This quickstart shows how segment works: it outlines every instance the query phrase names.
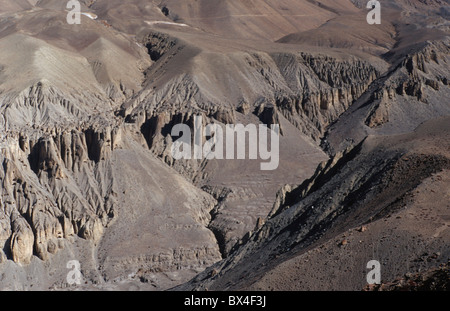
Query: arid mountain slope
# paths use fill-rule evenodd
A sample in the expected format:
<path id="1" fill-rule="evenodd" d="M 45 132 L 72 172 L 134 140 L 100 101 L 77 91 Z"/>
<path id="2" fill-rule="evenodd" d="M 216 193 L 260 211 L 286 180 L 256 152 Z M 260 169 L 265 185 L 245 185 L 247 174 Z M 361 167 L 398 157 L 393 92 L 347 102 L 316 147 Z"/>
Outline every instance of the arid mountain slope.
<path id="1" fill-rule="evenodd" d="M 124 2 L 116 0 L 96 0 L 90 7 L 101 18 L 109 21 L 121 30 L 129 32 L 136 32 L 148 23 L 161 22 L 173 22 L 186 25 L 203 32 L 212 33 L 224 37 L 232 38 L 263 39 L 275 40 L 299 30 L 306 30 L 316 28 L 328 20 L 344 12 L 354 12 L 358 10 L 347 0 L 332 1 L 328 0 L 314 1 L 297 1 L 287 0 L 279 1 L 257 0 L 248 1 L 226 0 L 175 1 L 169 0 L 154 2 L 145 2 L 137 0 Z"/>
<path id="2" fill-rule="evenodd" d="M 352 268 L 348 258 L 364 262 L 373 232 L 389 231 L 399 236 L 399 246 L 413 245 L 411 251 L 393 250 L 396 258 L 385 276 L 390 277 L 407 269 L 395 265 L 402 260 L 408 264 L 418 251 L 428 247 L 448 257 L 446 222 L 447 146 L 449 103 L 448 15 L 443 1 L 388 1 L 383 4 L 383 24 L 369 26 L 365 19 L 367 12 L 364 1 L 338 0 L 171 1 L 113 0 L 82 1 L 81 25 L 68 25 L 65 0 L 7 1 L 0 8 L 0 276 L 0 289 L 62 289 L 67 287 L 67 261 L 80 260 L 84 283 L 78 289 L 166 289 L 180 285 L 212 265 L 211 269 L 181 288 L 252 289 L 360 288 L 360 276 L 336 272 L 336 280 L 327 285 L 310 277 L 302 286 L 287 277 L 283 265 L 311 273 L 329 273 L 318 258 L 311 256 L 314 265 L 299 264 L 308 249 L 319 253 L 322 246 L 338 257 L 344 270 Z M 281 125 L 279 165 L 275 171 L 261 171 L 260 160 L 175 160 L 170 152 L 173 141 L 171 129 L 180 122 L 193 127 L 195 116 L 201 116 L 204 124 Z M 341 234 L 364 223 L 374 228 L 363 242 L 345 258 L 343 251 L 356 243 L 333 249 Z M 433 185 L 441 190 L 436 208 L 422 212 L 429 218 L 415 222 L 427 197 L 412 200 L 409 195 Z M 420 246 L 402 235 L 413 225 L 423 227 Z M 383 214 L 402 216 L 415 215 L 409 223 Z M 397 210 L 402 203 L 411 204 L 407 210 Z M 390 251 L 384 244 L 382 255 Z"/>
<path id="3" fill-rule="evenodd" d="M 427 263 L 419 260 L 423 254 L 437 254 L 430 265 L 446 262 L 450 255 L 446 242 L 449 238 L 448 228 L 449 196 L 448 190 L 450 166 L 449 141 L 450 126 L 449 117 L 428 122 L 409 134 L 379 137 L 371 136 L 357 146 L 337 155 L 319 167 L 314 176 L 298 187 L 281 191 L 279 199 L 266 223 L 246 237 L 229 258 L 210 268 L 180 289 L 237 290 L 249 289 L 304 290 L 361 290 L 366 282 L 366 263 L 373 259 L 381 261 L 383 280 L 389 280 L 424 267 Z"/>

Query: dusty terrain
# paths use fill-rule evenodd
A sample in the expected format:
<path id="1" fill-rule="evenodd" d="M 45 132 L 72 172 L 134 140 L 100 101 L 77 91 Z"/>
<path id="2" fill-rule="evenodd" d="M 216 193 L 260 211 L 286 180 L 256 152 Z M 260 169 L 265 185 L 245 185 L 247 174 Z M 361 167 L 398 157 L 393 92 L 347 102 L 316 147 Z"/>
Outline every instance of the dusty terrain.
<path id="1" fill-rule="evenodd" d="M 366 1 L 358 0 L 255 0 L 249 1 L 227 0 L 157 1 L 81 0 L 81 25 L 68 25 L 65 0 L 0 0 L 0 238 L 0 289 L 174 290 L 360 290 L 366 287 L 367 261 L 380 260 L 383 283 L 436 269 L 450 259 L 450 139 L 449 0 L 382 0 L 382 24 L 368 25 Z M 171 154 L 171 128 L 180 122 L 193 126 L 194 117 L 201 115 L 205 123 L 281 125 L 279 168 L 273 171 L 260 171 L 260 160 L 175 160 Z M 80 261 L 82 284 L 69 286 L 67 261 Z"/>
<path id="2" fill-rule="evenodd" d="M 330 161 L 318 174 L 316 178 L 285 194 L 273 215 L 262 228 L 249 237 L 229 258 L 215 266 L 215 276 L 211 278 L 208 270 L 189 285 L 196 285 L 198 279 L 201 288 L 239 290 L 246 289 L 261 290 L 360 290 L 366 285 L 367 263 L 374 258 L 382 264 L 382 276 L 384 281 L 389 281 L 408 272 L 425 270 L 446 262 L 450 256 L 447 242 L 449 238 L 449 164 L 449 117 L 424 124 L 411 134 L 395 135 L 387 137 L 369 137 L 362 144 Z M 252 270 L 251 277 L 244 277 Z M 331 171 L 337 172 L 330 176 Z"/>

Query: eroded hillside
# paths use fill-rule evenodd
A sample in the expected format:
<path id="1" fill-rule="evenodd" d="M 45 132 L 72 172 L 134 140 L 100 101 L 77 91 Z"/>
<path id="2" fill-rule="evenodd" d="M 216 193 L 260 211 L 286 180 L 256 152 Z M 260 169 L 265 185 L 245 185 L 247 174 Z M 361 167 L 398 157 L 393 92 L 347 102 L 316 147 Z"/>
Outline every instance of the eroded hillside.
<path id="1" fill-rule="evenodd" d="M 427 248 L 439 253 L 439 261 L 448 255 L 447 215 L 448 211 L 448 140 L 449 88 L 448 6 L 442 1 L 389 1 L 383 8 L 382 25 L 367 25 L 365 4 L 357 1 L 160 1 L 81 1 L 81 25 L 68 25 L 65 1 L 7 1 L 0 7 L 0 200 L 0 289 L 66 289 L 67 261 L 80 261 L 86 289 L 168 289 L 200 276 L 180 288 L 215 289 L 358 289 L 364 286 L 359 269 L 350 275 L 337 271 L 334 281 L 325 284 L 311 275 L 331 273 L 324 263 L 332 260 L 345 271 L 365 260 L 370 247 L 396 255 L 388 271 L 391 278 L 421 265 L 399 266 L 399 262 L 410 262 L 417 253 Z M 173 125 L 183 123 L 193 127 L 195 116 L 202 116 L 204 124 L 280 124 L 280 162 L 276 171 L 260 171 L 260 160 L 175 160 L 171 154 Z M 360 226 L 374 227 L 358 241 L 334 248 L 342 233 L 354 239 Z M 435 209 L 424 205 L 427 186 L 439 188 Z M 285 273 L 294 265 L 299 273 L 310 275 L 302 285 Z M 404 235 L 413 226 L 423 226 L 423 231 L 412 240 Z M 393 233 L 389 242 L 377 240 L 383 229 Z M 428 217 L 413 222 L 422 213 Z"/>

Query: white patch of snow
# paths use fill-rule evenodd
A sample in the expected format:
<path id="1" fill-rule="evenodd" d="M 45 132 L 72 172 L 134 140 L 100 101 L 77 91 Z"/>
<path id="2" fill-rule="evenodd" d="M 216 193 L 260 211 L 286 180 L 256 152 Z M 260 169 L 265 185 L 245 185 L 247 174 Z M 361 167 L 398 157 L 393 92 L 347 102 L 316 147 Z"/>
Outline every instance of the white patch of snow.
<path id="1" fill-rule="evenodd" d="M 183 27 L 189 27 L 189 25 L 181 23 L 170 22 L 164 21 L 144 21 L 149 25 L 155 25 L 159 24 L 172 25 Z"/>

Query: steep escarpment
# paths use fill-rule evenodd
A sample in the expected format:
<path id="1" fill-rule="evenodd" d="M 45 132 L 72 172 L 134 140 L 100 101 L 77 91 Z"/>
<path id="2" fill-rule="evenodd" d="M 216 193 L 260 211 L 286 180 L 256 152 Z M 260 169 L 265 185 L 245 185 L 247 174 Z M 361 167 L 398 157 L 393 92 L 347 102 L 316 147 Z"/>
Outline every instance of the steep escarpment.
<path id="1" fill-rule="evenodd" d="M 352 58 L 345 60 L 340 60 L 324 55 L 317 56 L 305 53 L 298 55 L 287 55 L 279 53 L 276 57 L 277 64 L 292 91 L 292 95 L 288 96 L 284 94 L 276 98 L 276 105 L 282 114 L 291 122 L 316 141 L 320 139 L 329 125 L 334 121 L 357 99 L 365 92 L 370 84 L 379 77 L 380 72 L 369 63 L 357 58 Z"/>
<path id="2" fill-rule="evenodd" d="M 0 183 L 2 187 L 0 194 L 0 257 L 4 274 L 1 288 L 13 288 L 23 286 L 21 276 L 26 269 L 36 269 L 36 275 L 40 288 L 61 287 L 65 277 L 58 279 L 46 272 L 45 265 L 62 261 L 56 268 L 63 275 L 66 263 L 63 258 L 80 261 L 89 282 L 103 282 L 109 278 L 123 277 L 123 266 L 127 261 L 130 275 L 141 269 L 162 276 L 160 287 L 168 287 L 164 282 L 177 282 L 163 277 L 165 273 L 182 270 L 191 278 L 193 271 L 201 270 L 221 258 L 215 237 L 207 228 L 215 200 L 166 167 L 163 163 L 144 151 L 145 139 L 115 114 L 118 107 L 140 89 L 146 70 L 152 63 L 145 47 L 120 34 L 102 23 L 83 18 L 81 25 L 72 27 L 66 23 L 64 11 L 50 11 L 37 8 L 1 21 L 2 29 L 10 29 L 1 35 L 0 134 Z M 128 251 L 110 246 L 130 240 L 143 230 L 149 239 L 143 238 Z M 178 187 L 179 196 L 164 199 L 165 194 Z M 168 240 L 159 239 L 155 246 L 154 236 L 171 233 Z M 155 178 L 155 172 L 169 177 L 165 180 Z M 149 221 L 136 225 L 142 218 L 131 216 L 138 215 Z M 15 32 L 12 25 L 23 30 Z M 134 208 L 134 214 L 127 207 Z"/>
<path id="3" fill-rule="evenodd" d="M 441 40 L 436 40 L 421 44 L 414 44 L 399 48 L 386 56 L 392 63 L 392 68 L 370 86 L 366 92 L 341 116 L 339 120 L 328 128 L 321 145 L 332 154 L 338 151 L 343 150 L 350 145 L 357 144 L 369 134 L 391 134 L 411 131 L 421 123 L 431 118 L 449 114 L 448 95 L 450 89 L 448 83 L 449 62 L 448 55 L 448 39 Z M 342 137 L 347 137 L 343 141 Z"/>
<path id="4" fill-rule="evenodd" d="M 115 192 L 107 155 L 112 149 L 112 144 L 111 131 L 106 130 L 101 133 L 96 133 L 91 130 L 69 132 L 41 137 L 29 137 L 24 134 L 19 134 L 14 138 L 11 134 L 2 149 L 2 172 L 1 181 L 2 185 L 3 219 L 10 219 L 11 237 L 11 245 L 4 245 L 4 250 L 16 262 L 29 263 L 33 254 L 44 260 L 48 258 L 49 253 L 54 254 L 62 243 L 62 239 L 75 235 L 98 243 L 104 228 L 114 218 Z M 25 234 L 27 242 L 21 244 L 13 243 L 16 234 Z M 20 256 L 15 254 L 25 254 Z"/>
<path id="5" fill-rule="evenodd" d="M 131 123 L 142 128 L 150 148 L 172 165 L 169 154 L 163 150 L 170 150 L 170 129 L 174 124 L 185 122 L 192 125 L 192 115 L 202 115 L 209 121 L 213 120 L 225 124 L 236 124 L 237 115 L 255 115 L 265 124 L 279 124 L 281 115 L 285 118 L 304 134 L 317 141 L 321 138 L 329 124 L 335 120 L 357 99 L 365 92 L 370 84 L 380 76 L 380 71 L 386 65 L 380 62 L 375 66 L 355 56 L 344 56 L 343 54 L 317 55 L 310 52 L 245 52 L 233 48 L 227 53 L 218 53 L 209 47 L 200 49 L 184 41 L 180 38 L 155 33 L 143 35 L 143 44 L 149 46 L 150 53 L 158 56 L 158 61 L 146 73 L 148 78 L 145 89 L 123 105 L 121 114 Z M 236 79 L 228 79 L 238 73 Z M 192 179 L 193 173 L 187 173 Z"/>
<path id="6" fill-rule="evenodd" d="M 279 45 L 259 51 L 248 51 L 248 48 L 229 46 L 220 51 L 196 37 L 187 42 L 182 33 L 163 34 L 159 32 L 141 33 L 142 44 L 149 47 L 149 51 L 157 61 L 146 72 L 147 79 L 144 89 L 122 105 L 120 113 L 128 125 L 139 129 L 152 153 L 200 187 L 213 188 L 215 192 L 230 191 L 230 195 L 223 199 L 213 212 L 213 220 L 210 226 L 220 241 L 222 252 L 226 256 L 237 241 L 257 224 L 259 218 L 264 219 L 270 211 L 276 192 L 288 180 L 295 180 L 294 176 L 307 177 L 324 156 L 317 146 L 327 127 L 352 105 L 377 77 L 386 65 L 381 61 L 372 64 L 356 56 L 351 56 L 338 52 L 328 54 L 317 54 L 311 51 L 300 52 L 291 48 L 284 52 Z M 174 160 L 171 150 L 174 139 L 171 132 L 176 124 L 185 124 L 194 130 L 194 118 L 202 116 L 203 125 L 214 123 L 223 127 L 228 124 L 280 124 L 281 152 L 280 169 L 269 177 L 267 172 L 255 173 L 256 166 L 247 162 L 199 160 Z M 297 171 L 289 171 L 288 166 L 300 155 L 306 155 L 302 166 Z M 245 172 L 249 178 L 241 178 L 241 183 L 236 184 L 233 175 Z M 220 46 L 228 43 L 219 41 Z M 317 158 L 309 156 L 317 153 Z"/>
<path id="7" fill-rule="evenodd" d="M 106 0 L 82 1 L 81 25 L 67 24 L 65 3 L 57 0 L 5 2 L 0 15 L 0 289 L 66 289 L 67 262 L 80 262 L 83 281 L 77 289 L 168 289 L 201 274 L 182 289 L 361 289 L 365 264 L 369 259 L 379 259 L 384 265 L 384 274 L 389 280 L 406 271 L 427 268 L 421 260 L 425 248 L 433 251 L 432 266 L 448 255 L 448 118 L 435 119 L 449 114 L 448 97 L 448 42 L 446 35 L 445 9 L 439 11 L 439 1 L 428 1 L 430 9 L 420 1 L 391 1 L 383 6 L 383 25 L 368 25 L 365 19 L 367 12 L 361 0 L 359 9 L 348 0 L 289 1 L 165 1 L 159 2 Z M 241 125 L 250 133 L 256 127 L 258 136 L 228 144 L 245 148 L 245 157 L 187 159 L 175 160 L 170 150 L 176 138 L 171 131 L 179 123 L 201 132 L 201 143 L 213 137 L 202 132 L 206 124 Z M 259 125 L 280 125 L 280 136 L 264 141 L 273 132 Z M 261 168 L 270 160 L 276 169 L 267 172 Z"/>
<path id="8" fill-rule="evenodd" d="M 221 258 L 215 237 L 207 228 L 210 217 L 209 212 L 214 206 L 215 200 L 166 168 L 163 163 L 146 154 L 141 142 L 124 127 L 110 127 L 104 124 L 102 126 L 38 136 L 28 136 L 24 133 L 15 135 L 8 134 L 8 138 L 2 145 L 1 163 L 3 168 L 0 177 L 2 188 L 1 200 L 2 248 L 1 261 L 11 260 L 22 265 L 37 265 L 36 258 L 47 261 L 72 248 L 71 244 L 78 239 L 90 241 L 92 248 L 98 249 L 99 258 L 83 261 L 83 265 L 94 267 L 87 270 L 86 274 L 100 275 L 107 280 L 122 277 L 124 269 L 134 274 L 140 269 L 148 275 L 161 275 L 173 271 L 182 270 L 189 274 L 192 269 L 201 269 L 212 264 Z M 164 199 L 164 192 L 174 188 L 178 188 L 178 195 Z M 140 191 L 142 185 L 146 185 L 150 191 L 143 195 Z M 154 173 L 168 177 L 155 179 Z M 144 235 L 131 244 L 136 235 Z M 163 278 L 158 286 L 167 286 Z M 161 237 L 155 241 L 154 236 Z"/>
<path id="9" fill-rule="evenodd" d="M 55 26 L 63 20 L 64 15 L 57 12 L 46 13 L 41 10 L 33 10 L 0 22 L 6 29 L 13 24 L 30 31 L 3 33 L 0 42 L 3 52 L 0 60 L 2 64 L 1 102 L 2 148 L 1 154 L 2 212 L 6 231 L 2 247 L 3 257 L 22 264 L 29 264 L 34 256 L 46 260 L 64 246 L 67 239 L 74 236 L 93 241 L 94 246 L 102 236 L 103 229 L 113 218 L 116 193 L 109 158 L 117 138 L 118 128 L 112 111 L 116 102 L 129 96 L 134 83 L 141 79 L 136 50 L 130 49 L 127 53 L 119 47 L 126 39 L 117 39 L 113 33 L 90 24 L 84 26 L 88 38 L 81 53 L 73 48 L 79 38 L 75 34 L 62 43 L 54 34 L 49 36 Z M 107 74 L 115 71 L 110 65 L 115 57 L 131 57 L 130 78 L 124 79 L 123 84 Z M 41 14 L 45 14 L 56 22 L 50 25 L 34 26 L 37 31 L 31 31 L 29 22 Z M 105 45 L 110 48 L 110 59 L 106 60 L 103 52 L 93 57 L 94 50 Z M 64 24 L 58 32 L 66 31 Z M 102 33 L 106 38 L 97 39 Z"/>
<path id="10" fill-rule="evenodd" d="M 396 104 L 398 96 L 405 96 L 415 101 L 436 106 L 428 110 L 436 110 L 445 109 L 445 104 L 440 102 L 440 98 L 435 100 L 436 95 L 441 96 L 441 94 L 436 94 L 442 87 L 442 93 L 448 92 L 448 69 L 449 58 L 448 60 L 449 49 L 448 40 L 445 41 L 431 42 L 423 47 L 411 52 L 395 67 L 381 89 L 374 92 L 372 100 L 377 102 L 371 110 L 369 115 L 365 122 L 370 127 L 374 127 L 381 126 L 389 121 L 389 112 L 391 106 Z"/>
<path id="11" fill-rule="evenodd" d="M 347 231 L 352 232 L 364 225 L 368 227 L 393 216 L 406 208 L 414 206 L 421 199 L 411 197 L 413 191 L 420 192 L 421 185 L 436 174 L 446 174 L 450 167 L 447 146 L 448 131 L 442 132 L 440 126 L 448 127 L 448 117 L 426 123 L 413 134 L 409 134 L 382 138 L 370 137 L 355 148 L 342 153 L 320 167 L 314 177 L 297 187 L 282 191 L 271 217 L 258 229 L 246 236 L 229 257 L 181 288 L 182 289 L 238 289 L 251 288 L 253 283 L 261 285 L 261 278 L 269 279 L 272 271 L 279 271 L 278 266 L 297 257 L 329 256 L 320 249 L 329 249 L 342 236 L 347 238 Z M 363 276 L 358 277 L 358 269 L 347 282 L 344 276 L 338 278 L 342 288 L 359 288 L 365 281 Z M 437 243 L 435 238 L 444 241 L 446 236 L 437 236 L 425 239 L 420 249 L 429 247 L 441 253 L 444 259 L 448 254 L 448 249 L 442 254 L 442 243 Z M 328 288 L 325 283 L 314 283 L 314 279 L 306 280 L 304 285 L 295 282 L 283 288 L 302 288 L 318 286 L 324 289 Z M 410 254 L 397 254 L 389 263 L 402 262 L 402 256 L 410 257 Z M 341 247 L 341 251 L 332 250 L 337 257 L 345 256 L 345 249 Z M 406 273 L 404 265 L 397 271 L 390 270 L 385 273 Z M 383 252 L 390 252 L 388 244 L 386 249 L 380 249 L 378 255 L 386 258 Z M 405 245 L 409 243 L 408 239 L 399 238 L 396 242 Z M 343 247 L 349 243 L 347 239 L 342 238 L 340 245 Z M 242 277 L 252 270 L 252 277 Z M 434 219 L 424 219 L 425 224 Z M 426 142 L 416 144 L 421 139 Z M 367 258 L 375 255 L 367 253 Z M 352 235 L 352 241 L 358 238 Z M 216 272 L 210 275 L 213 268 Z M 381 242 L 374 240 L 372 244 Z"/>

